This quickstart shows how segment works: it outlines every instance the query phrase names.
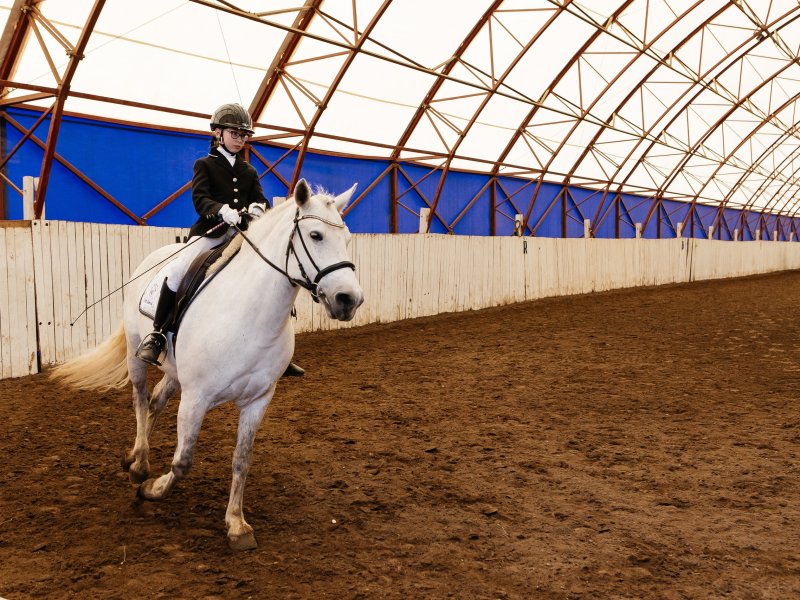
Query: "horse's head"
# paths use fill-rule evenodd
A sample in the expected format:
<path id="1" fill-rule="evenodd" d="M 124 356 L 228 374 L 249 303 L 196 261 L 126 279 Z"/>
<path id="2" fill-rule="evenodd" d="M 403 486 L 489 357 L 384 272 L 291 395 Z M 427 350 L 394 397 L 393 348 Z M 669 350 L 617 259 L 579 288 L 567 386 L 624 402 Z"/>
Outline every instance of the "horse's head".
<path id="1" fill-rule="evenodd" d="M 363 302 L 363 292 L 355 274 L 355 268 L 346 249 L 352 236 L 343 221 L 341 215 L 355 190 L 356 185 L 336 197 L 321 191 L 313 195 L 306 181 L 301 179 L 295 187 L 293 198 L 297 206 L 294 231 L 291 244 L 296 258 L 300 277 L 316 289 L 312 291 L 325 307 L 330 317 L 343 321 L 349 321 L 354 317 L 357 309 Z"/>

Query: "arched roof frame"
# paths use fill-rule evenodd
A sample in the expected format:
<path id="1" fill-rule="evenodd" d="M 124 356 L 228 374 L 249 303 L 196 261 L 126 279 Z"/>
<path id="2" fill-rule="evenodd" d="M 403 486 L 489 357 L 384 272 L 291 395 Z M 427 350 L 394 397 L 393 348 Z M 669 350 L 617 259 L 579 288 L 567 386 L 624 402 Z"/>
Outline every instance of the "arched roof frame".
<path id="1" fill-rule="evenodd" d="M 744 0 L 619 0 L 597 3 L 587 0 L 485 0 L 482 11 L 442 63 L 434 66 L 373 36 L 391 7 L 404 0 L 375 0 L 363 3 L 328 0 L 289 0 L 273 11 L 249 11 L 257 0 L 189 0 L 187 4 L 208 8 L 283 32 L 284 39 L 248 100 L 264 140 L 276 141 L 298 151 L 290 188 L 298 178 L 306 153 L 324 140 L 375 149 L 375 156 L 427 166 L 438 177 L 430 219 L 439 218 L 435 210 L 450 171 L 463 167 L 489 173 L 493 188 L 502 174 L 530 177 L 536 183 L 526 222 L 542 182 L 586 186 L 604 195 L 594 220 L 599 217 L 608 194 L 636 193 L 652 198 L 648 221 L 663 198 L 717 206 L 719 215 L 727 206 L 796 217 L 800 190 L 795 163 L 798 136 L 796 104 L 800 91 L 785 82 L 799 80 L 800 50 L 786 41 L 800 38 L 800 6 L 793 0 L 771 0 L 767 4 Z M 198 112 L 71 90 L 71 84 L 105 0 L 92 0 L 76 42 L 71 42 L 40 12 L 40 0 L 14 0 L 0 45 L 0 86 L 28 90 L 28 95 L 0 98 L 2 105 L 52 99 L 37 206 L 43 202 L 64 105 L 69 96 L 196 116 Z M 397 138 L 390 140 L 350 137 L 325 130 L 323 118 L 360 56 L 430 77 Z M 583 23 L 575 32 L 575 44 L 554 58 L 557 66 L 541 94 L 515 77 L 529 52 L 553 39 L 547 37 L 566 23 Z M 68 51 L 69 62 L 61 73 L 48 56 L 56 87 L 12 81 L 20 55 L 35 36 L 42 47 L 44 31 Z M 493 157 L 476 152 L 477 131 L 499 125 L 508 132 L 505 145 Z M 272 117 L 267 108 L 276 95 L 287 93 L 299 124 L 261 122 Z M 312 60 L 330 67 L 318 93 L 294 71 Z M 525 109 L 520 122 L 493 123 L 486 113 L 497 116 L 498 98 Z M 525 21 L 525 33 L 511 26 L 511 11 L 539 11 L 547 18 Z M 645 106 L 645 95 L 656 96 L 664 74 L 674 91 L 664 95 L 660 107 Z M 272 17 L 294 11 L 294 22 Z M 561 126 L 560 137 L 541 133 Z M 739 68 L 739 87 L 730 84 Z M 641 120 L 630 116 L 640 107 Z M 716 37 L 726 27 L 731 35 Z M 422 134 L 425 127 L 437 135 Z"/>
<path id="2" fill-rule="evenodd" d="M 650 142 L 649 149 L 661 142 L 661 146 L 670 146 L 659 139 L 660 134 L 655 134 L 655 125 L 663 121 L 663 117 L 673 111 L 678 104 L 677 100 L 673 104 L 667 107 L 661 117 L 653 119 L 653 127 L 643 132 L 637 145 Z M 608 127 L 600 127 L 591 142 L 569 171 L 568 176 L 564 178 L 564 183 L 568 183 L 571 176 L 575 174 L 578 166 L 595 146 L 600 136 Z M 627 178 L 618 184 L 620 173 L 624 165 L 628 163 L 635 150 L 631 150 L 628 156 L 621 163 L 617 170 L 609 177 L 606 192 L 616 184 L 618 194 L 624 189 Z M 689 36 L 679 44 L 668 56 L 672 56 L 674 51 L 687 42 L 689 38 L 704 30 L 713 23 L 715 18 L 730 6 L 724 5 L 706 20 Z M 620 110 L 623 105 L 640 90 L 646 79 L 656 71 L 655 67 L 638 86 L 633 87 L 631 91 L 610 115 L 606 123 L 610 123 Z M 536 107 L 530 113 L 515 137 L 519 137 L 524 134 L 524 129 L 541 107 Z M 716 68 L 731 58 L 743 45 L 742 44 L 715 64 L 708 72 L 712 72 Z M 704 81 L 708 74 L 697 76 L 694 83 L 700 84 L 700 93 L 711 86 Z M 779 22 L 797 10 L 796 4 L 786 13 L 777 18 L 774 22 Z M 499 162 L 505 157 L 513 144 L 517 140 L 512 140 L 501 158 Z M 545 171 L 552 163 L 552 159 L 558 153 L 554 153 L 549 162 L 545 166 Z M 692 86 L 688 86 L 684 96 L 690 91 Z M 765 30 L 767 25 L 762 25 L 759 31 Z M 685 104 L 690 105 L 695 96 Z M 768 36 L 758 36 L 759 40 Z M 660 65 L 664 65 L 664 61 L 660 61 Z M 563 148 L 564 142 L 558 148 Z M 679 147 L 674 148 L 678 150 L 683 150 Z M 559 82 L 555 80 L 554 86 Z"/>
<path id="3" fill-rule="evenodd" d="M 564 176 L 561 183 L 568 184 L 578 166 L 591 150 L 594 144 L 605 129 L 612 127 L 612 122 L 620 107 L 630 100 L 652 74 L 666 63 L 662 60 L 657 60 L 652 70 L 632 88 L 622 101 L 606 120 L 604 124 L 598 128 L 592 140 L 578 158 L 571 169 Z M 547 88 L 549 92 L 555 89 L 591 47 L 603 32 L 607 32 L 619 16 L 616 12 L 584 45 L 564 67 Z M 698 6 L 701 2 L 696 2 L 679 15 L 648 42 L 642 41 L 625 67 L 631 67 L 640 57 L 652 52 L 653 45 L 678 22 Z M 502 163 L 517 141 L 525 135 L 528 126 L 542 108 L 541 104 L 533 108 L 527 115 L 513 137 L 509 140 L 493 170 L 495 174 L 499 172 Z M 550 167 L 571 136 L 583 121 L 577 117 L 565 137 L 553 152 L 547 162 L 541 165 L 541 174 L 537 182 L 537 191 Z M 583 116 L 587 115 L 621 76 L 621 71 L 610 80 L 605 87 L 585 109 L 580 109 Z M 673 53 L 697 32 L 707 25 L 708 20 L 697 27 L 691 35 L 681 40 L 671 49 L 669 54 Z M 524 224 L 527 226 L 533 207 L 532 201 L 524 218 Z M 723 11 L 724 7 L 718 10 L 711 18 Z M 620 8 L 627 8 L 627 3 Z M 626 28 L 627 34 L 632 35 Z"/>
<path id="4" fill-rule="evenodd" d="M 748 112 L 754 114 L 758 111 L 750 104 L 753 97 L 762 90 L 773 85 L 776 79 L 792 68 L 796 66 L 795 59 L 791 59 L 767 77 L 758 85 L 731 105 L 725 113 L 701 136 L 693 144 L 682 161 L 674 167 L 672 171 L 657 190 L 657 195 L 663 195 L 691 158 L 697 155 L 698 150 L 738 109 L 748 105 L 752 106 Z M 777 119 L 780 113 L 797 102 L 797 95 L 787 100 L 775 110 L 768 114 L 756 115 L 761 117 L 761 121 L 748 132 L 723 158 L 714 169 L 711 175 L 699 188 L 691 200 L 692 203 L 697 203 L 704 189 L 712 182 L 723 166 L 728 165 L 737 151 L 764 127 Z M 781 124 L 781 129 L 785 131 L 792 129 L 789 125 Z M 748 209 L 752 204 L 752 200 L 743 206 Z"/>
<path id="5" fill-rule="evenodd" d="M 609 178 L 608 190 L 616 186 L 615 193 L 621 193 L 635 170 L 643 165 L 652 150 L 657 147 L 662 136 L 668 136 L 669 127 L 683 117 L 701 95 L 707 91 L 718 93 L 713 87 L 715 79 L 733 67 L 740 61 L 746 60 L 750 53 L 771 36 L 767 35 L 754 34 L 719 59 L 702 73 L 697 73 L 696 85 L 690 86 L 663 111 L 661 117 L 653 120 L 653 125 L 631 150 L 614 173 Z M 654 194 L 663 196 L 668 190 L 667 181 L 672 181 L 677 170 L 673 169 L 669 174 L 663 174 L 662 182 L 654 186 Z M 793 23 L 798 8 L 796 5 L 769 24 L 764 24 L 758 31 L 766 31 L 768 27 L 776 25 L 790 17 Z M 623 170 L 638 150 L 638 159 L 623 177 Z M 684 159 L 691 156 L 699 145 L 695 144 L 693 149 L 689 144 Z M 709 132 L 705 131 L 700 137 L 707 140 Z M 697 202 L 700 196 L 696 194 L 692 201 Z M 673 115 L 665 123 L 664 119 L 669 114 Z M 743 101 L 733 102 L 742 106 Z M 710 123 L 709 130 L 715 128 Z M 640 146 L 644 146 L 644 150 L 639 150 Z"/>

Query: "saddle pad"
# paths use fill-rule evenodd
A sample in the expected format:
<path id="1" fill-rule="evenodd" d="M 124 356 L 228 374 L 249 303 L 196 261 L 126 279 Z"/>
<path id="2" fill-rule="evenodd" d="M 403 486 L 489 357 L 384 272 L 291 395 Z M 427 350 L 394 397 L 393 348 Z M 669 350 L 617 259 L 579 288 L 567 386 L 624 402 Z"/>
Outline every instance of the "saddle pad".
<path id="1" fill-rule="evenodd" d="M 167 263 L 158 270 L 144 290 L 140 299 L 139 306 L 140 313 L 153 320 L 155 314 L 155 310 L 158 302 L 163 282 L 166 275 L 165 273 L 169 263 Z"/>
<path id="2" fill-rule="evenodd" d="M 195 258 L 180 283 L 177 291 L 176 306 L 173 323 L 171 329 L 176 336 L 184 314 L 190 305 L 200 292 L 230 261 L 238 253 L 242 243 L 242 237 L 237 235 L 231 239 L 218 246 L 200 254 Z"/>

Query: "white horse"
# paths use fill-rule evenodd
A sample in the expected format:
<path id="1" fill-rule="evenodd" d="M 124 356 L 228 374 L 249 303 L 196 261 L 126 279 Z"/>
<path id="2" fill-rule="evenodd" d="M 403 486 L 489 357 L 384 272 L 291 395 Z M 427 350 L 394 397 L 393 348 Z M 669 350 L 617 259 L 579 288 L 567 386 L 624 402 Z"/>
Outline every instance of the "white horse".
<path id="1" fill-rule="evenodd" d="M 147 398 L 147 365 L 134 356 L 141 339 L 152 329 L 152 321 L 139 312 L 139 300 L 150 277 L 136 278 L 177 250 L 179 245 L 164 246 L 147 257 L 134 274 L 124 305 L 124 322 L 112 336 L 94 350 L 54 369 L 52 377 L 79 389 L 123 388 L 131 380 L 137 425 L 135 445 L 122 459 L 132 482 L 140 484 L 138 495 L 148 500 L 165 499 L 179 480 L 186 476 L 192 462 L 194 446 L 207 410 L 233 400 L 240 412 L 230 495 L 225 518 L 229 545 L 237 551 L 257 547 L 254 532 L 243 516 L 243 492 L 251 458 L 254 438 L 275 389 L 294 352 L 294 332 L 290 316 L 300 287 L 308 289 L 325 307 L 330 318 L 351 321 L 364 298 L 346 249 L 351 236 L 340 216 L 357 186 L 336 197 L 323 193 L 312 194 L 304 179 L 295 187 L 294 202 L 287 201 L 253 222 L 246 233 L 248 240 L 226 268 L 219 272 L 188 307 L 173 347 L 173 336 L 168 334 L 167 357 L 159 369 L 165 374 Z M 180 388 L 182 392 L 178 412 L 177 443 L 170 471 L 156 478 L 149 478 L 149 438 L 158 417 L 170 397 Z"/>

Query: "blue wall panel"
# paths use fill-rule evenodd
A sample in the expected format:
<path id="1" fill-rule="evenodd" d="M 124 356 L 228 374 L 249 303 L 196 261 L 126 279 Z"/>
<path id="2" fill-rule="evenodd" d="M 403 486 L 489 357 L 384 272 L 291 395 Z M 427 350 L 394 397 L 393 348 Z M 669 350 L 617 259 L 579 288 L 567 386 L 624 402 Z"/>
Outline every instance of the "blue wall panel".
<path id="1" fill-rule="evenodd" d="M 464 235 L 489 235 L 490 190 L 486 185 L 487 175 L 450 171 L 447 176 L 443 190 L 436 210 L 442 217 L 445 222 L 452 226 L 454 233 Z M 513 233 L 513 222 L 509 231 Z M 485 185 L 487 187 L 478 195 Z M 458 222 L 452 225 L 458 217 Z M 479 196 L 472 202 L 476 195 Z"/>
<path id="2" fill-rule="evenodd" d="M 725 222 L 721 235 L 723 240 L 731 240 L 736 229 L 739 229 L 739 239 L 741 239 L 741 224 L 739 223 L 740 211 L 728 208 L 724 208 L 723 211 L 723 218 Z"/>
<path id="3" fill-rule="evenodd" d="M 604 238 L 615 238 L 615 221 L 616 209 L 614 205 L 614 194 L 609 193 L 605 198 L 598 199 L 598 205 L 602 200 L 602 204 L 596 220 L 594 216 L 588 217 L 593 220 L 592 226 L 595 237 Z"/>
<path id="4" fill-rule="evenodd" d="M 679 223 L 683 223 L 683 236 L 688 237 L 689 228 L 688 225 L 688 217 L 690 206 L 689 204 L 670 200 L 663 200 L 662 205 L 668 216 L 673 228 L 677 229 Z M 664 233 L 662 229 L 662 238 Z"/>
<path id="5" fill-rule="evenodd" d="M 301 176 L 313 186 L 320 186 L 337 195 L 347 190 L 355 183 L 359 185 L 354 195 L 354 199 L 384 171 L 388 163 L 376 160 L 354 159 L 321 154 L 307 153 L 301 171 Z M 387 176 L 378 184 L 348 213 L 347 224 L 351 231 L 361 233 L 381 233 L 389 230 L 389 180 Z"/>
<path id="6" fill-rule="evenodd" d="M 584 219 L 588 219 L 593 222 L 595 214 L 603 198 L 602 191 L 591 190 L 572 187 L 570 190 L 567 215 L 567 237 L 584 237 Z"/>
<path id="7" fill-rule="evenodd" d="M 209 136 L 115 124 L 75 117 L 63 117 L 56 152 L 140 218 L 192 179 L 193 162 L 208 153 Z M 486 185 L 489 175 L 449 171 L 430 230 L 435 233 L 445 233 L 449 224 L 457 235 L 490 235 L 493 209 L 496 235 L 512 235 L 514 214 L 529 214 L 527 233 L 543 237 L 561 237 L 565 208 L 567 237 L 583 237 L 583 218 L 592 219 L 595 237 L 616 237 L 614 196 L 572 186 L 566 195 L 562 184 L 542 183 L 535 198 L 536 184 L 517 177 L 498 177 L 497 207 L 491 208 L 491 189 Z M 58 162 L 53 161 L 45 214 L 50 219 L 130 224 L 135 222 Z M 357 197 L 390 165 L 386 160 L 348 158 L 310 152 L 305 157 L 302 175 L 312 186 L 320 186 L 337 195 L 358 181 Z M 401 168 L 418 187 L 417 192 L 402 173 L 397 174 L 399 201 L 397 212 L 399 233 L 417 232 L 420 209 L 433 201 L 441 174 L 422 166 L 400 163 Z M 391 230 L 391 177 L 386 174 L 348 214 L 348 225 L 354 233 L 383 233 Z M 286 183 L 291 179 L 298 155 L 297 151 L 254 142 L 251 162 L 261 175 L 266 198 L 287 196 Z M 740 211 L 726 208 L 720 234 L 722 239 L 731 239 L 732 229 L 738 226 L 743 240 L 751 239 L 756 229 L 762 228 L 762 238 L 769 238 L 778 226 L 798 228 L 798 219 L 780 221 L 769 215 L 762 224 L 759 212 L 745 215 L 747 227 L 741 226 Z M 677 222 L 685 223 L 684 236 L 692 235 L 688 204 L 664 199 L 662 212 L 649 218 L 642 234 L 646 238 L 657 238 L 660 224 L 661 237 L 670 237 Z M 23 175 L 39 176 L 43 151 L 29 139 L 6 165 L 6 174 L 21 189 Z M 653 199 L 624 193 L 620 203 L 619 237 L 635 237 L 635 223 L 645 223 Z M 148 224 L 187 227 L 196 220 L 189 190 L 148 219 Z M 717 207 L 696 205 L 693 234 L 702 237 L 716 218 Z M 5 183 L 6 218 L 22 219 L 22 203 L 19 194 Z M 31 127 L 41 113 L 12 107 L 7 113 L 25 127 Z M 6 123 L 6 147 L 9 151 L 23 136 L 11 125 Z M 50 118 L 45 119 L 34 133 L 39 140 L 46 141 Z M 274 172 L 264 173 L 274 164 Z"/>
<path id="8" fill-rule="evenodd" d="M 514 227 L 514 216 L 521 213 L 524 219 L 528 212 L 536 186 L 535 182 L 515 177 L 501 177 L 497 177 L 496 206 L 497 213 L 495 218 L 497 235 L 512 235 Z M 534 223 L 529 221 L 525 230 L 527 236 Z"/>
<path id="9" fill-rule="evenodd" d="M 564 186 L 548 183 L 543 183 L 540 187 L 537 196 L 534 201 L 529 223 L 534 230 L 535 235 L 541 237 L 561 237 L 562 199 L 556 199 L 558 195 L 562 192 Z"/>
<path id="10" fill-rule="evenodd" d="M 416 233 L 419 228 L 419 210 L 428 206 L 420 195 L 421 194 L 430 202 L 433 198 L 439 181 L 440 173 L 430 174 L 430 169 L 413 165 L 403 165 L 402 170 L 408 176 L 408 180 L 402 173 L 398 173 L 398 196 L 399 200 L 398 213 L 398 233 Z M 443 232 L 446 228 L 435 218 L 431 225 L 431 232 Z"/>

